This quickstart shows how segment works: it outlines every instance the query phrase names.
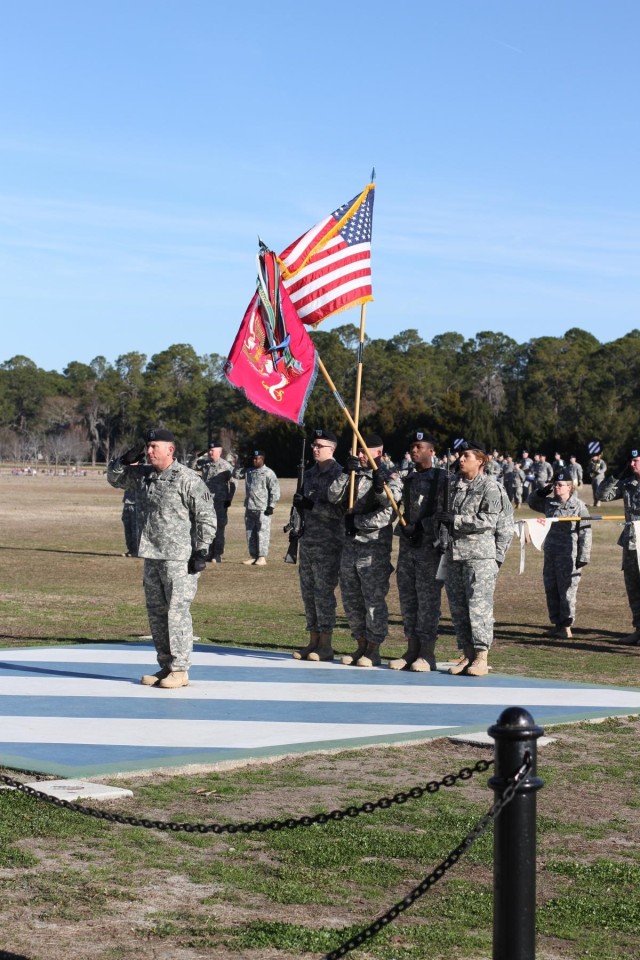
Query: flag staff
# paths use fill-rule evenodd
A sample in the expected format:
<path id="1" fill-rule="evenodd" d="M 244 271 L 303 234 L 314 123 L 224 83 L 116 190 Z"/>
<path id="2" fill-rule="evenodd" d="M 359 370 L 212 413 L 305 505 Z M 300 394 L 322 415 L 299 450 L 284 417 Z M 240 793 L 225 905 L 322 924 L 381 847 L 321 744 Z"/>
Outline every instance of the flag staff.
<path id="1" fill-rule="evenodd" d="M 363 364 L 363 356 L 365 332 L 366 302 L 361 305 L 361 309 L 359 339 L 357 361 L 355 398 L 353 418 L 357 429 L 359 423 L 362 378 Z M 349 500 L 348 502 L 349 510 L 353 509 L 355 497 L 355 472 L 351 472 L 349 486 Z M 358 441 L 357 430 L 353 434 L 351 453 L 354 457 L 357 453 Z"/>
<path id="2" fill-rule="evenodd" d="M 378 468 L 365 443 L 353 418 L 330 376 L 320 356 L 317 354 L 318 366 L 335 398 L 342 410 L 354 433 L 357 443 L 360 447 L 365 452 L 370 465 L 375 472 Z M 406 522 L 387 484 L 385 482 L 384 490 L 395 512 L 399 519 L 401 526 L 406 526 Z"/>

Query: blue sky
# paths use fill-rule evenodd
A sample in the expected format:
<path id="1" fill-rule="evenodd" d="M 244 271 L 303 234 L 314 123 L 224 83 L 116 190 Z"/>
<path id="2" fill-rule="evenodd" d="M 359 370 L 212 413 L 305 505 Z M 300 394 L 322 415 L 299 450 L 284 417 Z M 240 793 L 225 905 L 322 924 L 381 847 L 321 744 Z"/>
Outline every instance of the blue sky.
<path id="1" fill-rule="evenodd" d="M 3 4 L 0 40 L 0 362 L 22 353 L 47 370 L 136 350 L 150 356 L 177 342 L 191 343 L 198 353 L 227 353 L 254 288 L 257 235 L 278 250 L 363 188 L 374 165 L 377 177 L 372 256 L 375 301 L 367 308 L 367 334 L 381 338 L 415 327 L 425 340 L 449 330 L 471 337 L 483 330 L 502 332 L 520 342 L 579 326 L 606 342 L 640 326 L 640 170 L 638 120 L 640 5 L 634 0 L 407 0 L 402 4 L 254 2 L 219 4 L 211 0 L 25 0 Z M 324 329 L 360 320 L 357 308 L 326 321 Z"/>

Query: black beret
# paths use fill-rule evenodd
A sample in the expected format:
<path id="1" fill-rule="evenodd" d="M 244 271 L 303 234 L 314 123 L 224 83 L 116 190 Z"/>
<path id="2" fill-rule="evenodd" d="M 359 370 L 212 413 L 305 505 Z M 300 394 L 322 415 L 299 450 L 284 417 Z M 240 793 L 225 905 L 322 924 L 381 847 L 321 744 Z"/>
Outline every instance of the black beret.
<path id="1" fill-rule="evenodd" d="M 410 433 L 407 438 L 407 443 L 410 444 L 416 442 L 425 442 L 430 444 L 435 447 L 435 438 L 424 429 L 417 429 Z"/>
<path id="2" fill-rule="evenodd" d="M 573 482 L 573 477 L 568 470 L 564 469 L 560 469 L 556 474 L 554 480 L 556 481 L 569 482 Z"/>
<path id="3" fill-rule="evenodd" d="M 251 454 L 252 458 L 261 457 L 265 457 L 265 453 L 264 450 L 258 449 L 254 449 Z"/>
<path id="4" fill-rule="evenodd" d="M 480 443 L 474 440 L 467 440 L 463 440 L 458 449 L 462 451 L 479 451 L 486 454 L 486 450 L 484 446 Z"/>
<path id="5" fill-rule="evenodd" d="M 629 454 L 629 459 L 634 459 L 640 456 L 640 445 L 636 444 L 630 449 Z"/>
<path id="6" fill-rule="evenodd" d="M 337 437 L 332 431 L 319 428 L 313 431 L 312 441 L 317 440 L 323 439 L 331 442 L 337 445 Z"/>
<path id="7" fill-rule="evenodd" d="M 384 443 L 380 436 L 374 433 L 368 433 L 363 435 L 363 439 L 367 447 L 368 448 L 372 448 L 383 447 Z"/>
<path id="8" fill-rule="evenodd" d="M 222 443 L 214 439 L 212 439 L 209 443 L 208 447 L 209 449 L 221 447 L 222 449 Z"/>
<path id="9" fill-rule="evenodd" d="M 175 437 L 171 431 L 165 428 L 155 428 L 148 431 L 145 437 L 145 442 L 148 444 L 154 441 L 162 441 L 176 444 Z"/>

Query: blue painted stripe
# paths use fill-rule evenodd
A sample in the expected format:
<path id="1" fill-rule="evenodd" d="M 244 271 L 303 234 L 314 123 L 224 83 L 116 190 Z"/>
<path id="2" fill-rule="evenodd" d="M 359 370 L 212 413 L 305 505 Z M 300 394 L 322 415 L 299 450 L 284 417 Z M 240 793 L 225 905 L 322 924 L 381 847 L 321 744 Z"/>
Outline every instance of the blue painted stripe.
<path id="1" fill-rule="evenodd" d="M 346 727 L 357 724 L 467 726 L 480 723 L 489 725 L 495 722 L 498 708 L 495 704 L 380 704 L 374 702 L 350 703 L 309 702 L 305 701 L 169 700 L 118 698 L 5 696 L 0 698 L 0 715 L 17 717 L 26 716 L 76 718 L 116 718 L 129 717 L 137 719 L 245 721 L 277 724 L 285 722 L 341 724 Z M 603 707 L 533 705 L 527 707 L 535 713 L 537 721 L 549 723 L 548 714 L 560 718 L 577 715 L 581 717 L 602 716 Z M 78 732 L 78 741 L 82 739 L 82 728 Z M 607 707 L 607 714 L 614 712 Z"/>

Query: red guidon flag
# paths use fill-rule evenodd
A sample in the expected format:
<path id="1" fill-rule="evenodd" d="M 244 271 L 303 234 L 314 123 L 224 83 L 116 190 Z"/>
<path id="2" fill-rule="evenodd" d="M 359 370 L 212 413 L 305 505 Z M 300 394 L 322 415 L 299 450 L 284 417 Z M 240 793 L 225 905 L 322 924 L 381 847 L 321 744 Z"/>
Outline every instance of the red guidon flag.
<path id="1" fill-rule="evenodd" d="M 258 257 L 257 290 L 247 309 L 224 368 L 225 376 L 230 383 L 244 393 L 249 401 L 262 410 L 302 425 L 306 406 L 317 375 L 317 357 L 314 345 L 291 301 L 282 281 L 280 268 L 275 254 L 263 246 Z"/>
<path id="2" fill-rule="evenodd" d="M 280 254 L 278 261 L 282 269 L 282 281 L 299 316 L 305 324 L 314 325 L 331 315 L 372 299 L 371 262 L 370 257 L 373 207 L 375 185 L 372 181 L 362 192 L 312 228 Z"/>

